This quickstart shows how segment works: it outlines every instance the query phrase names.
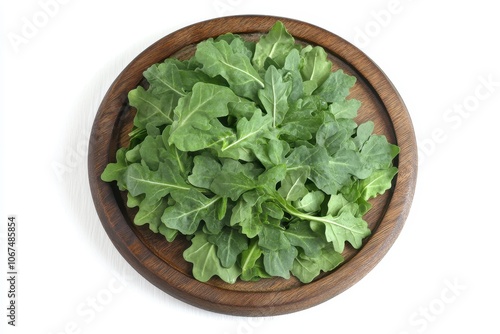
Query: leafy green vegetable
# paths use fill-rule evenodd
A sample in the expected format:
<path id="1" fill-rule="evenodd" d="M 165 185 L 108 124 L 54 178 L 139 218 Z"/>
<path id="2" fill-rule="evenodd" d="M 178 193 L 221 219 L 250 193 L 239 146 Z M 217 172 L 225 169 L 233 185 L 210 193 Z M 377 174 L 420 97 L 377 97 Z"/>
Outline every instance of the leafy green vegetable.
<path id="1" fill-rule="evenodd" d="M 292 275 L 304 283 L 309 283 L 322 273 L 333 270 L 344 262 L 342 254 L 347 244 L 358 249 L 371 232 L 363 217 L 371 208 L 370 200 L 390 189 L 397 170 L 392 161 L 400 151 L 397 146 L 389 143 L 384 136 L 373 133 L 374 124 L 370 121 L 358 125 L 355 121 L 361 102 L 347 98 L 357 79 L 341 70 L 334 71 L 327 53 L 319 46 L 297 44 L 281 22 L 277 23 L 255 43 L 230 33 L 200 42 L 193 57 L 183 60 L 170 58 L 147 69 L 144 73 L 147 85 L 137 87 L 128 93 L 129 103 L 136 111 L 129 146 L 117 149 L 116 161 L 108 163 L 102 175 L 102 180 L 116 183 L 119 190 L 127 192 L 127 205 L 137 210 L 134 220 L 135 225 L 147 225 L 152 232 L 163 234 L 168 243 L 183 235 L 192 242 L 183 254 L 185 260 L 192 263 L 193 277 L 204 282 L 216 276 L 229 283 L 234 283 L 237 279 L 252 281 L 276 276 L 287 279 Z"/>

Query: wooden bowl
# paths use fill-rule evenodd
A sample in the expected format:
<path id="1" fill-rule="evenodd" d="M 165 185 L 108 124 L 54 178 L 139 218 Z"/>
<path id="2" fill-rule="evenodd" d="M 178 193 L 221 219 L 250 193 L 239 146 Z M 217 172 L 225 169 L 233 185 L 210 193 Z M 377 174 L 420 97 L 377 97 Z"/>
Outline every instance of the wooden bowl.
<path id="1" fill-rule="evenodd" d="M 332 33 L 313 25 L 292 19 L 266 16 L 232 16 L 205 21 L 188 26 L 164 37 L 149 47 L 135 58 L 114 81 L 99 107 L 91 133 L 88 162 L 89 181 L 95 206 L 103 226 L 114 245 L 131 266 L 153 284 L 170 295 L 203 309 L 226 314 L 249 316 L 267 316 L 290 313 L 314 306 L 334 297 L 352 286 L 366 275 L 385 255 L 399 234 L 407 217 L 413 197 L 417 171 L 417 150 L 411 119 L 401 98 L 387 77 L 364 53 L 346 41 Z M 119 191 L 115 184 L 103 182 L 100 177 L 107 163 L 115 161 L 115 152 L 120 147 L 128 145 L 128 134 L 131 129 L 135 110 L 128 105 L 127 93 L 142 82 L 144 69 L 169 57 L 187 58 L 193 54 L 197 43 L 208 38 L 231 32 L 253 41 L 268 31 L 277 20 L 281 20 L 297 42 L 322 46 L 327 52 L 336 69 L 341 69 L 357 78 L 357 82 L 349 97 L 359 99 L 362 103 L 357 121 L 374 120 L 376 133 L 386 135 L 389 141 L 400 146 L 401 152 L 394 162 L 399 169 L 392 189 L 373 201 L 373 208 L 365 217 L 373 233 L 359 250 L 347 248 L 345 253 L 346 261 L 334 271 L 322 275 L 309 284 L 303 284 L 293 277 L 287 280 L 280 278 L 263 279 L 257 282 L 240 282 L 230 285 L 215 277 L 206 283 L 199 282 L 192 277 L 190 264 L 183 259 L 182 253 L 189 243 L 179 237 L 172 243 L 167 242 L 162 235 L 152 233 L 147 227 L 139 227 L 132 224 L 135 211 L 126 207 L 124 194 Z"/>

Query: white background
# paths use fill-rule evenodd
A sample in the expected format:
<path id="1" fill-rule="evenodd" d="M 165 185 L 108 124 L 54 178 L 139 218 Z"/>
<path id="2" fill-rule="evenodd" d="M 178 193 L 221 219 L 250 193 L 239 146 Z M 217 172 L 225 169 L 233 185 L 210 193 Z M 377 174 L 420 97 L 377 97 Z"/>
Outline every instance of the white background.
<path id="1" fill-rule="evenodd" d="M 420 333 L 499 333 L 499 299 L 498 243 L 500 233 L 498 159 L 500 88 L 499 15 L 491 0 L 459 1 L 401 0 L 340 1 L 198 0 L 173 2 L 156 0 L 126 1 L 37 0 L 1 1 L 0 77 L 1 227 L 0 265 L 1 269 L 0 311 L 1 333 L 16 333 L 167 333 L 182 328 L 188 333 L 303 333 L 313 328 L 322 332 L 407 334 Z M 420 151 L 418 183 L 412 209 L 401 235 L 381 263 L 361 281 L 342 294 L 316 307 L 289 315 L 261 318 L 233 317 L 204 311 L 183 303 L 158 290 L 136 273 L 119 254 L 107 238 L 94 209 L 87 182 L 86 157 L 90 128 L 98 106 L 110 84 L 123 68 L 142 50 L 160 38 L 186 25 L 215 17 L 236 14 L 270 14 L 303 20 L 334 32 L 359 47 L 381 67 L 397 88 L 406 103 L 413 120 Z M 10 214 L 17 215 L 19 225 L 18 254 L 18 327 L 7 326 L 6 245 L 6 221 Z"/>

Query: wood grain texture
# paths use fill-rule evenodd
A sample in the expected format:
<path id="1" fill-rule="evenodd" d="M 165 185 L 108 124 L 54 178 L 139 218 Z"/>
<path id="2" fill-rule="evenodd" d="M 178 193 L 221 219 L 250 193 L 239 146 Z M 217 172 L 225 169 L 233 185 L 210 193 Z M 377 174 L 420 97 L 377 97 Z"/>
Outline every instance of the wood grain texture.
<path id="1" fill-rule="evenodd" d="M 205 21 L 181 29 L 159 40 L 136 57 L 113 82 L 100 106 L 93 125 L 89 147 L 88 167 L 90 187 L 97 212 L 104 228 L 117 249 L 130 265 L 153 284 L 172 296 L 203 309 L 227 314 L 250 316 L 271 316 L 299 311 L 316 305 L 330 299 L 349 288 L 361 279 L 378 263 L 391 247 L 402 229 L 412 202 L 417 172 L 417 152 L 414 132 L 409 114 L 401 98 L 385 74 L 361 51 L 346 41 L 332 33 L 311 24 L 287 18 L 263 16 L 234 16 Z M 335 69 L 343 69 L 346 73 L 356 76 L 357 82 L 349 97 L 362 101 L 357 121 L 373 120 L 375 124 L 375 133 L 386 135 L 389 141 L 400 146 L 401 151 L 395 162 L 399 170 L 392 189 L 372 201 L 373 208 L 365 217 L 373 233 L 358 251 L 347 247 L 345 253 L 346 261 L 334 271 L 322 275 L 309 284 L 303 284 L 294 278 L 287 280 L 281 278 L 265 279 L 258 282 L 238 282 L 232 285 L 215 278 L 205 283 L 197 281 L 191 276 L 191 265 L 183 260 L 182 253 L 189 243 L 181 238 L 169 243 L 160 235 L 152 233 L 147 227 L 138 227 L 132 223 L 135 211 L 126 207 L 124 194 L 119 192 L 115 185 L 101 181 L 100 176 L 107 164 L 115 160 L 115 152 L 119 147 L 126 146 L 135 111 L 128 105 L 127 94 L 144 80 L 142 73 L 150 66 L 169 57 L 185 58 L 192 56 L 196 44 L 202 40 L 229 32 L 236 33 L 250 40 L 255 40 L 270 29 L 277 20 L 281 20 L 298 42 L 322 46 L 327 51 Z"/>

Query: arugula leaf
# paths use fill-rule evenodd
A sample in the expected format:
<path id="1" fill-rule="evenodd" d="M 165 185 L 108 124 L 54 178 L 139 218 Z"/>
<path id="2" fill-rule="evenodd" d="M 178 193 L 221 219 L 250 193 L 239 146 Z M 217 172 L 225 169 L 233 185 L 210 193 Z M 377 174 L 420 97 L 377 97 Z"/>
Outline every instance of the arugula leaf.
<path id="1" fill-rule="evenodd" d="M 274 276 L 281 277 L 286 279 L 290 278 L 290 270 L 292 269 L 294 260 L 298 253 L 297 249 L 294 247 L 284 249 L 272 250 L 263 249 L 264 268 L 269 275 Z"/>
<path id="2" fill-rule="evenodd" d="M 137 163 L 131 164 L 126 170 L 125 177 L 127 188 L 131 195 L 134 196 L 145 194 L 145 201 L 156 202 L 167 195 L 172 191 L 179 190 L 187 190 L 191 189 L 178 172 L 172 162 L 168 160 L 159 164 L 158 171 L 152 171 L 145 165 Z"/>
<path id="3" fill-rule="evenodd" d="M 262 249 L 270 251 L 276 251 L 284 249 L 289 249 L 291 245 L 289 240 L 286 236 L 283 228 L 269 224 L 263 224 L 261 232 L 259 234 L 259 240 L 258 244 Z"/>
<path id="4" fill-rule="evenodd" d="M 191 175 L 188 176 L 188 181 L 193 185 L 197 187 L 209 189 L 211 184 L 216 176 L 221 172 L 222 166 L 213 156 L 209 155 L 198 155 L 194 157 L 194 166 Z"/>
<path id="5" fill-rule="evenodd" d="M 288 54 L 296 47 L 294 38 L 288 32 L 282 22 L 277 22 L 268 33 L 262 36 L 255 46 L 255 53 L 253 57 L 253 63 L 257 69 L 263 69 L 266 59 L 270 58 L 280 67 L 282 67 Z"/>
<path id="6" fill-rule="evenodd" d="M 280 133 L 285 136 L 288 142 L 292 144 L 297 141 L 302 140 L 310 140 L 324 122 L 325 117 L 324 113 L 320 113 L 315 102 L 310 99 L 300 99 L 291 104 L 289 109 L 286 114 L 280 127 Z"/>
<path id="7" fill-rule="evenodd" d="M 310 48 L 305 48 L 302 55 L 304 63 L 301 69 L 301 74 L 304 81 L 305 95 L 311 95 L 314 90 L 325 82 L 331 73 L 332 64 L 327 58 L 327 54 L 324 49 L 318 46 Z"/>
<path id="8" fill-rule="evenodd" d="M 144 89 L 144 88 L 140 86 L 129 92 L 128 97 L 129 103 L 139 111 L 134 119 L 134 125 L 140 128 L 145 128 L 147 124 L 159 126 L 173 123 L 173 111 L 179 99 L 173 94 L 165 94 L 160 97 L 155 96 L 151 92 Z"/>
<path id="9" fill-rule="evenodd" d="M 231 89 L 238 95 L 256 101 L 258 90 L 264 87 L 264 82 L 257 71 L 253 67 L 248 56 L 239 52 L 235 52 L 225 40 L 221 40 L 216 42 L 211 38 L 198 44 L 195 55 L 197 61 L 203 65 L 202 70 L 212 77 L 219 75 L 226 79 Z"/>
<path id="10" fill-rule="evenodd" d="M 323 202 L 325 198 L 325 194 L 321 191 L 312 191 L 303 196 L 303 198 L 301 199 L 295 204 L 296 208 L 304 212 L 310 213 L 319 212 L 321 208 Z"/>
<path id="11" fill-rule="evenodd" d="M 242 270 L 235 264 L 227 268 L 223 267 L 220 263 L 217 253 L 216 246 L 207 240 L 207 235 L 201 232 L 196 232 L 191 240 L 193 244 L 183 252 L 183 256 L 186 261 L 193 263 L 193 275 L 198 281 L 205 282 L 215 275 L 219 277 L 227 283 L 235 283 Z"/>
<path id="12" fill-rule="evenodd" d="M 372 135 L 364 144 L 361 150 L 361 154 L 363 158 L 363 162 L 367 168 L 376 169 L 383 169 L 388 168 L 392 165 L 393 155 L 392 146 L 388 143 L 385 136 L 376 135 Z"/>
<path id="13" fill-rule="evenodd" d="M 289 101 L 292 103 L 296 101 L 301 98 L 304 90 L 302 76 L 300 72 L 301 64 L 301 59 L 299 51 L 296 49 L 292 49 L 286 57 L 283 67 L 284 73 L 284 80 L 291 82 L 291 86 L 292 86 L 289 97 Z"/>
<path id="14" fill-rule="evenodd" d="M 158 150 L 160 157 L 160 161 L 168 160 L 172 161 L 176 168 L 180 173 L 182 177 L 186 178 L 191 171 L 193 163 L 193 158 L 187 152 L 179 150 L 175 145 L 169 145 L 168 141 L 170 134 L 171 127 L 167 126 L 163 131 L 161 135 L 163 146 L 161 146 L 160 141 L 155 141 L 160 148 Z M 144 160 L 145 157 L 143 153 L 140 153 Z M 165 151 L 162 149 L 165 148 Z"/>
<path id="15" fill-rule="evenodd" d="M 272 134 L 267 138 L 259 137 L 252 147 L 252 151 L 255 156 L 260 163 L 266 168 L 271 168 L 276 165 L 283 164 L 286 156 L 290 148 L 288 143 L 278 138 Z"/>
<path id="16" fill-rule="evenodd" d="M 342 253 L 344 249 L 345 243 L 347 241 L 356 249 L 361 247 L 363 239 L 371 234 L 371 232 L 366 222 L 362 218 L 356 217 L 350 212 L 348 210 L 344 210 L 341 214 L 336 217 L 327 216 L 321 219 L 316 219 L 316 221 L 324 223 L 326 240 L 333 243 L 335 251 Z"/>
<path id="17" fill-rule="evenodd" d="M 304 254 L 299 254 L 294 261 L 293 266 L 291 270 L 294 276 L 295 276 L 303 283 L 310 283 L 319 275 L 321 271 L 326 272 L 331 271 L 341 264 L 344 260 L 343 256 L 338 252 L 334 251 L 332 247 L 326 247 L 321 250 L 320 255 L 313 257 L 308 256 Z"/>
<path id="18" fill-rule="evenodd" d="M 331 157 L 323 146 L 316 146 L 309 148 L 303 145 L 295 149 L 288 158 L 287 163 L 290 170 L 306 168 L 310 168 L 310 172 L 309 179 L 321 190 L 327 194 L 334 194 L 349 180 L 351 176 L 360 166 L 360 162 L 357 155 L 353 152 L 346 150 L 337 153 L 335 156 Z"/>
<path id="19" fill-rule="evenodd" d="M 382 169 L 374 171 L 369 177 L 360 181 L 361 196 L 364 200 L 368 200 L 377 196 L 384 193 L 384 192 L 392 187 L 392 180 L 399 170 L 395 167 L 391 167 L 387 169 Z"/>
<path id="20" fill-rule="evenodd" d="M 164 198 L 155 203 L 150 201 L 144 201 L 139 204 L 139 209 L 137 213 L 134 218 L 134 224 L 139 226 L 147 224 L 153 232 L 158 233 L 161 222 L 161 216 L 168 205 L 168 201 Z"/>
<path id="21" fill-rule="evenodd" d="M 116 181 L 117 185 L 120 190 L 126 190 L 125 174 L 127 170 L 128 164 L 126 157 L 126 148 L 119 148 L 116 153 L 116 162 L 108 164 L 105 168 L 101 176 L 101 179 L 106 182 Z"/>
<path id="22" fill-rule="evenodd" d="M 240 226 L 242 234 L 246 235 L 249 238 L 254 238 L 262 231 L 263 227 L 263 222 L 261 218 L 261 213 L 260 208 L 255 206 L 255 203 L 250 202 L 245 199 L 247 197 L 243 196 L 242 197 L 233 208 L 230 220 L 230 226 Z"/>
<path id="23" fill-rule="evenodd" d="M 208 237 L 208 240 L 217 246 L 217 255 L 223 267 L 228 268 L 234 266 L 236 262 L 238 255 L 244 250 L 248 248 L 248 238 L 242 234 L 236 229 L 228 227 L 224 227 L 218 235 L 212 235 Z"/>
<path id="24" fill-rule="evenodd" d="M 274 66 L 270 66 L 267 70 L 265 76 L 265 84 L 264 88 L 258 91 L 258 96 L 268 114 L 272 116 L 272 125 L 274 129 L 281 123 L 289 107 L 288 100 L 291 90 L 291 82 L 284 82 L 282 76 Z"/>
<path id="25" fill-rule="evenodd" d="M 310 174 L 310 169 L 309 165 L 304 167 L 291 170 L 288 170 L 286 175 L 282 182 L 281 181 L 281 186 L 278 190 L 279 194 L 288 202 L 293 202 L 298 200 L 306 195 L 309 191 L 305 184 Z"/>
<path id="26" fill-rule="evenodd" d="M 331 195 L 329 200 L 328 202 L 328 206 L 327 215 L 335 216 L 339 213 L 341 209 L 350 203 L 342 194 L 334 194 L 336 195 Z"/>
<path id="27" fill-rule="evenodd" d="M 186 96 L 186 92 L 184 89 L 181 76 L 174 60 L 168 59 L 165 62 L 153 65 L 146 70 L 143 74 L 150 85 L 149 91 L 156 96 L 163 96 L 172 94 L 178 98 Z"/>
<path id="28" fill-rule="evenodd" d="M 241 167 L 242 164 L 237 161 L 231 160 L 225 162 L 221 170 L 213 180 L 210 186 L 210 190 L 215 194 L 222 197 L 228 197 L 235 202 L 243 193 L 256 188 L 256 181 L 246 168 L 246 170 Z"/>
<path id="29" fill-rule="evenodd" d="M 359 125 L 356 130 L 356 137 L 352 140 L 355 142 L 357 149 L 361 149 L 363 145 L 370 137 L 371 136 L 374 129 L 374 124 L 372 121 L 368 121 Z"/>
<path id="30" fill-rule="evenodd" d="M 272 119 L 270 115 L 262 115 L 261 110 L 257 109 L 249 120 L 243 117 L 236 123 L 236 134 L 233 138 L 229 138 L 227 142 L 223 143 L 219 153 L 219 157 L 226 157 L 238 160 L 253 161 L 251 154 L 254 143 L 257 138 L 270 127 Z"/>
<path id="31" fill-rule="evenodd" d="M 245 281 L 254 281 L 258 280 L 262 278 L 267 278 L 272 277 L 268 274 L 267 274 L 264 268 L 262 255 L 263 253 L 261 249 L 258 245 L 256 239 L 251 239 L 250 245 L 247 249 L 242 251 L 241 256 L 241 263 L 240 265 L 242 269 L 241 277 L 240 278 Z"/>
<path id="32" fill-rule="evenodd" d="M 158 170 L 160 162 L 166 157 L 164 157 L 167 153 L 167 151 L 163 144 L 162 137 L 160 136 L 147 136 L 135 149 L 139 151 L 139 155 L 143 163 L 152 171 Z"/>
<path id="33" fill-rule="evenodd" d="M 356 77 L 345 74 L 343 70 L 339 69 L 339 70 L 329 73 L 326 79 L 319 87 L 314 93 L 318 95 L 328 102 L 331 103 L 337 102 L 338 103 L 343 103 L 349 94 L 350 90 L 354 85 L 356 81 Z"/>
<path id="34" fill-rule="evenodd" d="M 292 246 L 298 247 L 307 255 L 312 257 L 317 256 L 320 254 L 322 248 L 326 246 L 326 243 L 324 238 L 313 231 L 308 224 L 301 221 L 297 221 L 290 224 L 287 230 L 284 232 L 286 237 L 289 241 Z"/>
<path id="35" fill-rule="evenodd" d="M 169 228 L 162 224 L 158 226 L 158 233 L 162 234 L 166 239 L 167 241 L 171 242 L 175 239 L 178 234 L 178 230 Z"/>
<path id="36" fill-rule="evenodd" d="M 217 196 L 212 198 L 208 198 L 200 192 L 194 189 L 190 189 L 185 191 L 173 191 L 170 196 L 175 200 L 176 204 L 165 209 L 161 217 L 161 221 L 168 227 L 177 230 L 186 235 L 190 235 L 197 231 L 199 224 L 203 219 L 211 230 L 217 230 L 222 227 L 217 217 L 217 202 L 221 200 L 221 197 Z"/>
<path id="37" fill-rule="evenodd" d="M 361 102 L 355 99 L 345 100 L 340 102 L 336 101 L 331 103 L 328 108 L 328 113 L 326 114 L 327 120 L 331 120 L 328 116 L 332 115 L 334 120 L 339 120 L 346 119 L 351 120 L 350 125 L 354 128 L 356 125 L 352 120 L 352 119 L 356 117 L 359 109 L 361 105 Z"/>
<path id="38" fill-rule="evenodd" d="M 196 151 L 207 147 L 207 132 L 210 138 L 214 138 L 227 136 L 231 136 L 231 131 L 223 127 L 216 119 L 218 117 L 227 116 L 228 112 L 227 103 L 240 100 L 229 88 L 200 82 L 193 86 L 193 91 L 179 100 L 179 104 L 174 111 L 175 117 L 170 134 L 169 143 L 174 144 L 180 151 Z M 212 133 L 215 129 L 218 133 Z"/>

